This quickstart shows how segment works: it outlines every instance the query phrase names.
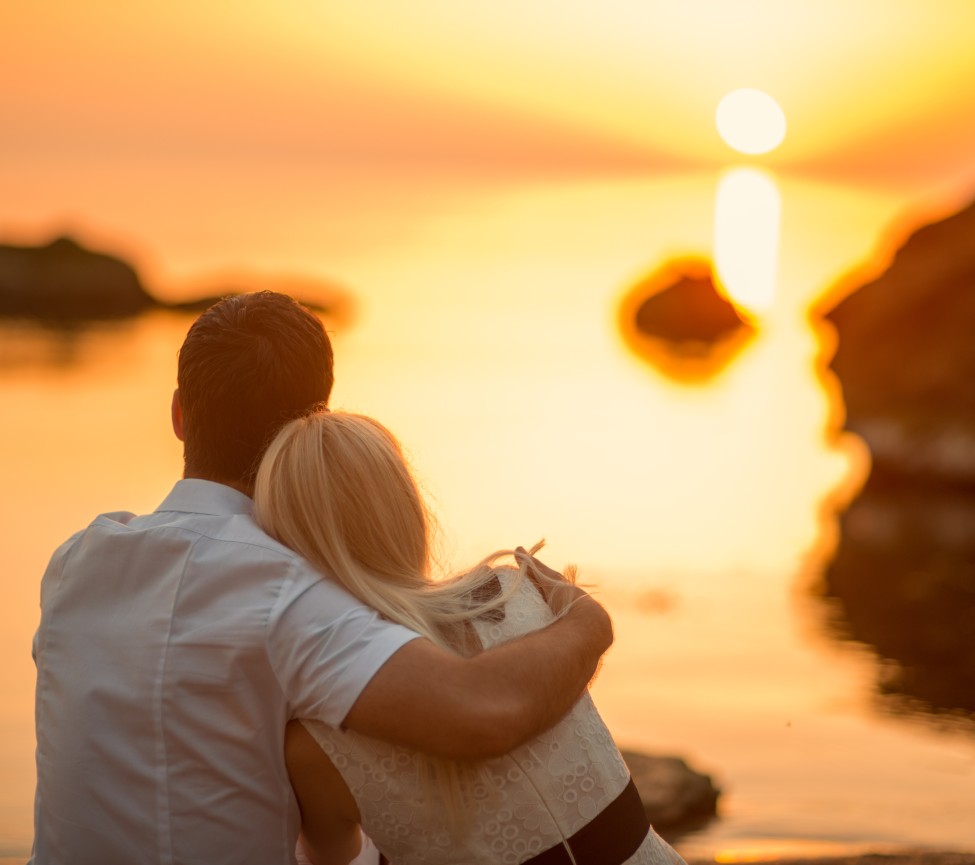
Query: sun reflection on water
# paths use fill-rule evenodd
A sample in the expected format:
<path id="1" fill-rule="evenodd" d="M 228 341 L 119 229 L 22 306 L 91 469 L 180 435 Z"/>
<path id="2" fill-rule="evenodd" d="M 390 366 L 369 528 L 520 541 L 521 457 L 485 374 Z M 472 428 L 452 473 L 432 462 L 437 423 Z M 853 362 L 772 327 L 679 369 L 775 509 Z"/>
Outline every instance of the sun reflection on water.
<path id="1" fill-rule="evenodd" d="M 768 172 L 754 167 L 738 167 L 725 171 L 719 179 L 715 205 L 715 229 L 714 252 L 716 272 L 722 286 L 733 302 L 747 314 L 758 318 L 772 306 L 776 295 L 781 213 L 781 195 L 774 177 Z"/>

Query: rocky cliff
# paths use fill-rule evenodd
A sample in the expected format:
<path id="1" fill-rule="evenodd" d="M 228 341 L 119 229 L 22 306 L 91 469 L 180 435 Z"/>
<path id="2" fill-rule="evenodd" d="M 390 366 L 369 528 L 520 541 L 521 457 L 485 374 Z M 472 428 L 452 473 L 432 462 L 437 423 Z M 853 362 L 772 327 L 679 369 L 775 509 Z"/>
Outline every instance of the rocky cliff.
<path id="1" fill-rule="evenodd" d="M 889 268 L 877 279 L 854 292 L 826 315 L 838 333 L 838 349 L 831 365 L 840 379 L 847 412 L 847 427 L 864 438 L 872 453 L 875 475 L 890 474 L 934 483 L 975 484 L 975 247 L 975 204 L 946 219 L 918 230 L 900 249 Z"/>
<path id="2" fill-rule="evenodd" d="M 878 656 L 877 690 L 886 709 L 930 712 L 975 725 L 975 419 L 975 203 L 955 215 L 916 231 L 899 250 L 885 273 L 848 296 L 826 316 L 837 328 L 838 348 L 831 365 L 840 380 L 847 413 L 846 427 L 863 437 L 872 455 L 872 470 L 865 488 L 842 516 L 839 547 L 823 578 L 823 593 L 835 603 L 831 623 L 837 636 L 871 646 Z"/>

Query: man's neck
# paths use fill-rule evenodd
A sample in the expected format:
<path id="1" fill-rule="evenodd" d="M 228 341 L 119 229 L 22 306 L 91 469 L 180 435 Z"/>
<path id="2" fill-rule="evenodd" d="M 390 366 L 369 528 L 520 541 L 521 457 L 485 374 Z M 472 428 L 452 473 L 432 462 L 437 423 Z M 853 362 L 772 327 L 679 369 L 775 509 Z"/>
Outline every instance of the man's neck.
<path id="1" fill-rule="evenodd" d="M 254 491 L 253 485 L 247 485 L 240 481 L 229 480 L 222 478 L 213 477 L 187 469 L 183 474 L 183 479 L 198 479 L 220 484 L 230 487 L 245 495 L 253 499 Z"/>

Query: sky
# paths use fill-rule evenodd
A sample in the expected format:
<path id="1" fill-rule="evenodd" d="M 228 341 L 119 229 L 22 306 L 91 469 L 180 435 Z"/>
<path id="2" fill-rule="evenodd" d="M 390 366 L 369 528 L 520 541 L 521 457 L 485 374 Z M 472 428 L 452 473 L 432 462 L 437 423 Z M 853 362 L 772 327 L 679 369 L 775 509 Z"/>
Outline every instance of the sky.
<path id="1" fill-rule="evenodd" d="M 496 0 L 492 3 L 439 0 L 211 0 L 207 2 L 0 0 L 0 118 L 0 237 L 27 237 L 60 224 L 136 232 L 151 216 L 205 215 L 210 200 L 266 220 L 316 191 L 354 177 L 365 195 L 377 196 L 390 182 L 413 184 L 416 196 L 429 179 L 657 174 L 711 169 L 730 157 L 713 124 L 716 104 L 727 91 L 748 86 L 768 91 L 781 105 L 790 124 L 785 142 L 761 164 L 825 182 L 882 187 L 920 198 L 950 189 L 975 190 L 975 4 L 966 0 L 603 0 Z"/>

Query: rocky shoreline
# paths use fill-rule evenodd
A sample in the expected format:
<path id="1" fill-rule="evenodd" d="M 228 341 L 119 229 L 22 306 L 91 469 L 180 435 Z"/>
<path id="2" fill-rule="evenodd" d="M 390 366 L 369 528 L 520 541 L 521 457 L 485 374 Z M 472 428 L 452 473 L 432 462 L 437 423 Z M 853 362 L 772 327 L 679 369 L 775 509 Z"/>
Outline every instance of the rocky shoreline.
<path id="1" fill-rule="evenodd" d="M 917 230 L 905 241 L 883 273 L 845 298 L 824 316 L 836 329 L 837 349 L 830 366 L 841 384 L 846 413 L 845 428 L 861 437 L 870 450 L 871 468 L 866 484 L 840 518 L 840 544 L 823 577 L 823 593 L 833 603 L 829 628 L 836 636 L 871 647 L 879 659 L 875 690 L 885 710 L 902 713 L 922 712 L 947 724 L 975 730 L 975 650 L 971 638 L 975 609 L 975 342 L 970 335 L 975 309 L 975 209 L 975 202 L 951 216 Z"/>
<path id="2" fill-rule="evenodd" d="M 841 382 L 847 414 L 845 427 L 861 436 L 870 447 L 874 478 L 890 476 L 924 485 L 973 487 L 975 481 L 975 344 L 970 335 L 975 314 L 975 202 L 957 213 L 916 230 L 897 251 L 890 265 L 880 276 L 855 290 L 824 315 L 837 331 L 838 347 L 830 365 Z"/>
<path id="3" fill-rule="evenodd" d="M 682 758 L 675 756 L 653 756 L 623 749 L 622 755 L 637 788 L 647 817 L 656 830 L 662 834 L 678 833 L 689 828 L 702 825 L 716 816 L 720 791 L 709 776 L 693 769 Z"/>
<path id="4" fill-rule="evenodd" d="M 829 365 L 841 384 L 846 415 L 844 427 L 862 437 L 871 454 L 871 472 L 863 489 L 841 517 L 839 546 L 823 577 L 823 594 L 834 602 L 831 628 L 838 637 L 869 646 L 880 659 L 875 690 L 886 711 L 920 712 L 953 725 L 975 723 L 975 702 L 970 691 L 975 662 L 970 636 L 975 606 L 975 342 L 970 335 L 975 303 L 975 202 L 951 216 L 918 229 L 905 240 L 884 272 L 830 309 L 813 310 L 813 318 L 823 317 L 836 329 L 837 351 Z M 839 856 L 761 858 L 784 865 L 975 865 L 975 851 L 887 850 Z"/>
<path id="5" fill-rule="evenodd" d="M 251 276 L 226 284 L 213 285 L 186 301 L 165 301 L 147 288 L 135 267 L 118 256 L 88 249 L 72 238 L 64 236 L 37 246 L 23 246 L 0 243 L 0 319 L 24 319 L 50 325 L 70 325 L 130 319 L 152 310 L 163 309 L 179 312 L 201 312 L 224 296 L 261 289 L 260 279 Z M 282 276 L 274 287 L 292 294 L 316 311 L 333 315 L 346 310 L 349 300 L 338 287 L 315 280 Z M 297 290 L 287 283 L 298 283 Z"/>

